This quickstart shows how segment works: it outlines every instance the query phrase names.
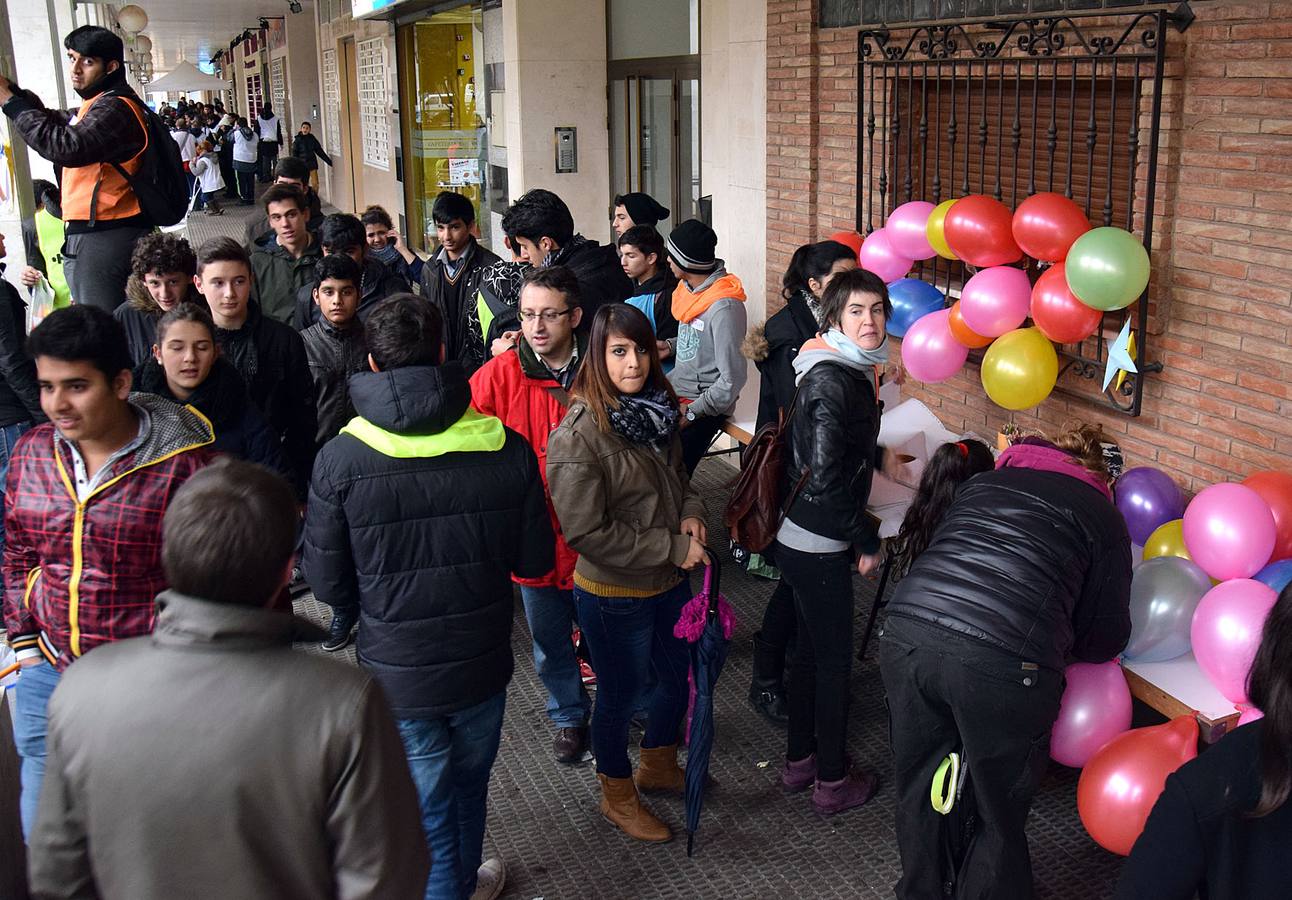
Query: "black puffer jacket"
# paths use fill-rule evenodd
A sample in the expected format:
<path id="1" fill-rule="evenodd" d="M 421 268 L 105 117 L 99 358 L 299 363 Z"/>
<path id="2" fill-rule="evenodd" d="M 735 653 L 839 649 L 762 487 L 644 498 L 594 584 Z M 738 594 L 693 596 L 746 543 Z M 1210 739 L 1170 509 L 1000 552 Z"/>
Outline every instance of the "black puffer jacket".
<path id="1" fill-rule="evenodd" d="M 361 271 L 360 297 L 357 315 L 360 322 L 365 322 L 368 316 L 382 300 L 397 294 L 412 292 L 407 280 L 400 274 L 373 257 L 366 256 Z M 293 324 L 299 332 L 321 321 L 321 313 L 313 298 L 314 283 L 312 281 L 298 289 Z"/>
<path id="2" fill-rule="evenodd" d="M 1112 503 L 1095 488 L 1059 472 L 1009 467 L 978 475 L 963 485 L 925 551 L 898 585 L 887 614 L 917 619 L 996 646 L 1028 661 L 1061 670 L 1071 657 L 1088 662 L 1106 662 L 1125 648 L 1130 632 L 1128 605 L 1131 574 L 1130 542 L 1125 522 Z"/>
<path id="3" fill-rule="evenodd" d="M 634 284 L 622 269 L 616 248 L 613 244 L 603 245 L 576 236 L 571 246 L 558 251 L 554 264 L 565 265 L 575 274 L 579 283 L 584 320 L 590 323 L 594 314 L 602 305 L 625 301 L 633 294 Z"/>
<path id="4" fill-rule="evenodd" d="M 355 414 L 349 391 L 348 380 L 351 375 L 368 370 L 368 353 L 362 324 L 352 321 L 349 328 L 340 331 L 327 320 L 322 320 L 301 332 L 314 386 L 318 425 L 316 439 L 319 446 L 338 434 L 340 430 Z"/>
<path id="5" fill-rule="evenodd" d="M 537 579 L 552 570 L 554 541 L 536 458 L 526 441 L 493 418 L 469 411 L 470 389 L 460 364 L 409 368 L 351 376 L 351 396 L 364 423 L 358 433 L 343 432 L 320 450 L 311 485 L 305 532 L 304 569 L 317 598 L 333 608 L 360 605 L 358 659 L 380 682 L 397 718 L 434 718 L 476 705 L 504 690 L 514 669 L 510 640 L 513 617 L 512 575 Z"/>
<path id="6" fill-rule="evenodd" d="M 230 331 L 217 327 L 215 337 L 224 357 L 235 367 L 246 385 L 251 398 L 279 437 L 299 496 L 304 500 L 316 451 L 315 434 L 317 425 L 312 382 L 302 339 L 291 327 L 263 315 L 255 300 L 248 305 L 248 317 L 240 329 Z"/>
<path id="7" fill-rule="evenodd" d="M 837 361 L 828 359 L 815 363 L 801 378 L 796 410 L 790 424 L 789 455 L 786 475 L 792 485 L 806 468 L 810 473 L 786 514 L 798 526 L 819 535 L 853 544 L 860 553 L 873 554 L 881 548 L 875 521 L 865 511 L 878 452 L 877 443 L 881 411 L 874 384 L 866 371 L 846 365 L 841 356 Z"/>

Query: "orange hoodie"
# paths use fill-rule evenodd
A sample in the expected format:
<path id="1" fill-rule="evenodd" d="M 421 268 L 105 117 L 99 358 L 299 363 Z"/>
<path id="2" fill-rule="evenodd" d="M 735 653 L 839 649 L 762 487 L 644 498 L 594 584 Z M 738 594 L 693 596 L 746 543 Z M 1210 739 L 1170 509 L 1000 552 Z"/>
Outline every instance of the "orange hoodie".
<path id="1" fill-rule="evenodd" d="M 674 316 L 680 323 L 689 323 L 704 313 L 711 305 L 722 299 L 733 299 L 744 302 L 747 298 L 739 279 L 734 275 L 726 274 L 716 280 L 702 291 L 694 294 L 684 280 L 679 282 L 672 296 L 671 309 Z"/>

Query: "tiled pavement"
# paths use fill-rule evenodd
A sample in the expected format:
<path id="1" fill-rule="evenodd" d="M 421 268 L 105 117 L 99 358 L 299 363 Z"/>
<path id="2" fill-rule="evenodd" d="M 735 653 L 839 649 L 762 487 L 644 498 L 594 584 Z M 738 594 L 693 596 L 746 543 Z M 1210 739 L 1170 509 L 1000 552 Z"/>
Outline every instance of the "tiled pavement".
<path id="1" fill-rule="evenodd" d="M 499 854 L 507 861 L 509 876 L 505 897 L 514 900 L 581 898 L 888 898 L 901 871 L 895 845 L 891 758 L 887 746 L 887 725 L 873 643 L 864 664 L 854 667 L 849 751 L 860 765 L 879 771 L 880 795 L 865 807 L 825 821 L 813 812 L 807 795 L 784 797 L 777 782 L 785 735 L 754 714 L 746 699 L 752 664 L 750 640 L 772 586 L 727 563 L 722 586 L 740 621 L 716 694 L 717 739 L 711 770 L 718 783 L 707 796 L 694 858 L 686 858 L 684 838 L 665 845 L 642 845 L 628 839 L 599 818 L 593 762 L 573 767 L 558 766 L 551 757 L 552 730 L 544 713 L 544 693 L 533 668 L 529 634 L 518 598 L 513 643 L 517 671 L 510 688 L 500 751 L 491 784 L 486 855 Z M 1066 900 L 1109 896 L 1120 867 L 1120 859 L 1098 848 L 1084 832 L 1075 810 L 1076 772 L 1053 764 L 1034 805 L 1028 829 L 1039 897 Z M 695 478 L 708 504 L 711 545 L 726 545 L 720 511 L 732 470 L 719 459 L 703 463 Z M 682 798 L 652 799 L 648 803 L 678 832 L 685 826 Z M 858 641 L 873 594 L 873 583 L 856 579 Z M 326 622 L 327 611 L 307 595 L 297 611 Z"/>
<path id="2" fill-rule="evenodd" d="M 785 736 L 754 714 L 746 699 L 752 664 L 751 639 L 772 584 L 752 578 L 730 562 L 724 567 L 723 589 L 740 620 L 716 696 L 717 741 L 710 769 L 718 783 L 708 794 L 694 858 L 686 858 L 684 839 L 664 845 L 642 845 L 628 839 L 599 818 L 593 763 L 561 767 L 551 757 L 552 730 L 544 711 L 544 693 L 534 671 L 528 629 L 517 597 L 513 646 L 517 669 L 509 690 L 501 747 L 491 784 L 486 855 L 501 855 L 508 865 L 508 900 L 618 900 L 622 898 L 888 898 L 901 871 L 895 845 L 891 758 L 887 746 L 887 725 L 874 647 L 853 674 L 850 751 L 857 763 L 880 773 L 881 793 L 866 807 L 825 821 L 813 813 L 807 794 L 785 798 L 776 779 Z M 1034 805 L 1028 828 L 1038 897 L 1079 900 L 1109 896 L 1121 861 L 1093 844 L 1080 825 L 1075 804 L 1077 773 L 1053 763 Z M 732 471 L 720 458 L 703 463 L 695 478 L 707 502 L 713 546 L 726 545 L 720 512 Z M 219 233 L 241 238 L 245 217 L 259 209 L 229 206 L 224 217 L 195 216 L 189 227 L 194 245 Z M 677 831 L 684 825 L 684 807 L 680 798 L 650 799 L 651 806 Z M 858 641 L 873 594 L 873 583 L 856 579 Z M 297 605 L 299 612 L 325 623 L 329 613 L 307 594 Z M 354 662 L 353 649 L 342 655 Z"/>

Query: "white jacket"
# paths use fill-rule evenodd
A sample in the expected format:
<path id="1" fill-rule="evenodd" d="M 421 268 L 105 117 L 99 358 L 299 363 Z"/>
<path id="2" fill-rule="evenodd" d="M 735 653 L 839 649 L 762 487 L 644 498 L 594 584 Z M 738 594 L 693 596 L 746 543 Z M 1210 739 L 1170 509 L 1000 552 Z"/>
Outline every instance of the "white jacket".
<path id="1" fill-rule="evenodd" d="M 170 132 L 172 138 L 176 143 L 180 151 L 181 160 L 184 162 L 191 162 L 195 155 L 195 140 L 192 134 L 186 130 L 181 130 L 177 129 Z"/>
<path id="2" fill-rule="evenodd" d="M 256 134 L 235 126 L 232 132 L 234 143 L 233 159 L 238 162 L 249 163 L 258 162 L 258 146 Z"/>
<path id="3" fill-rule="evenodd" d="M 267 119 L 258 117 L 257 122 L 259 130 L 259 137 L 262 142 L 267 142 L 278 143 L 280 136 L 280 119 L 275 115 Z"/>
<path id="4" fill-rule="evenodd" d="M 217 156 L 212 152 L 197 157 L 191 164 L 191 172 L 198 178 L 202 192 L 213 193 L 225 187 Z"/>

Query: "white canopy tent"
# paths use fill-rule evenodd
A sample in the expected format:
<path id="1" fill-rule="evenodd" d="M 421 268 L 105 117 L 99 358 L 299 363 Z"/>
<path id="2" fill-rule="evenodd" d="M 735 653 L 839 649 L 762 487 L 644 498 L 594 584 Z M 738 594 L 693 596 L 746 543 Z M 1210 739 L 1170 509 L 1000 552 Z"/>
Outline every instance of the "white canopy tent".
<path id="1" fill-rule="evenodd" d="M 188 92 L 193 91 L 216 91 L 230 89 L 230 83 L 217 77 L 201 72 L 197 67 L 185 60 L 181 60 L 171 71 L 145 86 L 146 93 Z"/>

